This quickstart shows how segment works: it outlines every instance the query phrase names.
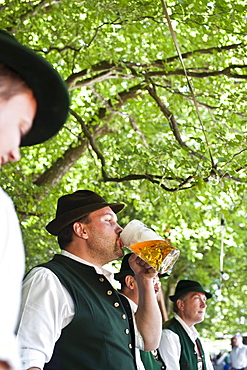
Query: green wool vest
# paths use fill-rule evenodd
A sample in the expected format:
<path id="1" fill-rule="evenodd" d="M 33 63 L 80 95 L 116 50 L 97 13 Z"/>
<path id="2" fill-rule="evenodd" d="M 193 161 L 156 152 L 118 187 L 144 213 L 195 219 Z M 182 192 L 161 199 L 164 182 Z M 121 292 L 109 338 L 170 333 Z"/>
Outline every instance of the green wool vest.
<path id="1" fill-rule="evenodd" d="M 135 361 L 131 351 L 132 343 L 128 318 L 126 312 L 117 292 L 103 275 L 98 275 L 93 267 L 85 265 L 63 255 L 55 255 L 51 261 L 41 265 L 51 270 L 59 279 L 62 284 L 69 292 L 74 302 L 75 314 L 72 322 L 63 329 L 60 337 L 56 343 L 52 358 L 49 363 L 44 366 L 45 370 L 136 370 Z"/>
<path id="2" fill-rule="evenodd" d="M 180 324 L 175 318 L 172 318 L 172 319 L 168 321 L 163 325 L 163 329 L 168 329 L 172 331 L 178 335 L 179 337 L 180 342 L 181 346 L 180 365 L 180 369 L 183 370 L 198 370 L 198 361 L 197 354 L 194 347 L 194 344 L 186 332 Z M 199 344 L 202 356 L 203 365 L 203 369 L 206 370 L 205 356 L 204 353 L 199 337 L 197 340 Z"/>
<path id="3" fill-rule="evenodd" d="M 162 370 L 166 369 L 165 365 L 164 365 L 162 360 L 159 358 L 158 353 L 148 352 L 140 350 L 140 356 L 146 370 Z M 155 350 L 154 352 L 156 352 Z"/>

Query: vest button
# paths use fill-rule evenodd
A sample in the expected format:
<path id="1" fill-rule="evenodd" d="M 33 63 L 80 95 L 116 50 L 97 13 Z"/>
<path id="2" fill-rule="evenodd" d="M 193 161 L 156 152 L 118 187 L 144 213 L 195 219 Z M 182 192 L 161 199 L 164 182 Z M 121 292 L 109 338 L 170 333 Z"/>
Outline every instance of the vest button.
<path id="1" fill-rule="evenodd" d="M 128 334 L 129 334 L 129 329 L 125 329 L 125 333 Z"/>
<path id="2" fill-rule="evenodd" d="M 114 305 L 115 307 L 119 307 L 119 303 L 117 302 L 115 302 Z"/>
<path id="3" fill-rule="evenodd" d="M 122 316 L 122 319 L 126 319 L 126 315 L 124 313 Z"/>
<path id="4" fill-rule="evenodd" d="M 131 350 L 132 348 L 132 344 L 130 344 L 132 343 L 128 344 L 128 346 Z"/>
<path id="5" fill-rule="evenodd" d="M 100 282 L 104 282 L 104 278 L 102 277 L 100 277 L 99 280 Z"/>
<path id="6" fill-rule="evenodd" d="M 113 292 L 110 290 L 108 290 L 107 293 L 107 295 L 110 295 L 108 296 L 112 295 Z"/>

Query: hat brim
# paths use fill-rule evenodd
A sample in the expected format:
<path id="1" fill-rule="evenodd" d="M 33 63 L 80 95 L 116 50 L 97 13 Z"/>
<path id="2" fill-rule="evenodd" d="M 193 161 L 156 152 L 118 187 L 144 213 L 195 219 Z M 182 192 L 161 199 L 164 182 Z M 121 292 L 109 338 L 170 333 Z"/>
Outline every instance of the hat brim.
<path id="1" fill-rule="evenodd" d="M 209 299 L 212 297 L 212 294 L 208 292 L 206 292 L 203 288 L 197 287 L 193 287 L 189 288 L 182 290 L 176 294 L 168 297 L 173 302 L 174 302 L 184 295 L 190 292 L 197 292 L 205 294 L 206 298 Z"/>
<path id="2" fill-rule="evenodd" d="M 114 213 L 118 213 L 120 211 L 124 208 L 125 204 L 117 203 L 112 203 L 103 202 L 99 203 L 83 206 L 62 214 L 50 222 L 46 227 L 47 231 L 51 234 L 57 236 L 62 229 L 80 218 L 89 214 L 93 212 L 108 206 L 112 209 Z"/>
<path id="3" fill-rule="evenodd" d="M 128 275 L 134 276 L 135 275 L 133 271 L 134 270 L 129 269 L 127 270 L 121 271 L 117 273 L 114 274 L 114 276 L 115 280 L 119 281 Z M 166 273 L 161 274 L 159 273 L 158 273 L 158 277 L 161 278 L 168 276 L 170 275 Z"/>
<path id="4" fill-rule="evenodd" d="M 133 271 L 134 270 L 129 269 L 129 270 L 120 271 L 120 272 L 114 274 L 114 279 L 118 281 L 119 281 L 128 275 L 134 276 L 135 275 Z M 161 274 L 159 273 L 158 273 L 158 277 L 161 278 L 168 276 L 170 275 L 166 273 Z"/>
<path id="5" fill-rule="evenodd" d="M 32 50 L 19 43 L 15 38 L 4 31 L 0 31 L 0 62 L 15 71 L 25 80 L 27 84 L 32 90 L 37 102 L 37 110 L 31 130 L 26 136 L 22 138 L 20 146 L 26 146 L 38 144 L 43 142 L 50 138 L 57 133 L 67 119 L 69 104 L 69 95 L 65 83 L 57 71 L 42 57 Z"/>
<path id="6" fill-rule="evenodd" d="M 129 275 L 133 276 L 136 274 L 132 271 L 134 270 L 129 269 L 128 270 L 124 270 L 114 274 L 114 276 L 115 280 L 119 281 L 125 277 Z"/>
<path id="7" fill-rule="evenodd" d="M 158 277 L 161 278 L 169 276 L 171 276 L 167 273 L 158 273 Z"/>

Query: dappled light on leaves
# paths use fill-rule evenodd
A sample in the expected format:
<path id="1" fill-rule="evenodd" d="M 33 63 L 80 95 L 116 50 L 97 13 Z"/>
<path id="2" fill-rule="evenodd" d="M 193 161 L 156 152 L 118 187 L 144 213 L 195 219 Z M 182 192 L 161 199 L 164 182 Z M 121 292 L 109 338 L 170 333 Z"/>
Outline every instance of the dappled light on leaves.
<path id="1" fill-rule="evenodd" d="M 246 286 L 245 282 L 247 243 L 246 222 L 247 112 L 246 3 L 240 0 L 200 1 L 191 0 L 167 1 L 166 5 L 179 45 L 188 76 L 192 84 L 205 131 L 202 130 L 188 85 L 159 0 L 127 1 L 123 0 L 81 1 L 73 0 L 31 1 L 1 0 L 0 4 L 1 16 L 1 27 L 15 34 L 18 40 L 34 49 L 48 60 L 61 73 L 69 88 L 71 99 L 70 115 L 62 130 L 53 138 L 44 144 L 22 149 L 22 160 L 18 163 L 5 165 L 0 172 L 0 184 L 13 199 L 21 222 L 26 252 L 27 269 L 46 260 L 58 249 L 56 239 L 46 232 L 45 225 L 54 217 L 58 196 L 81 189 L 89 189 L 100 193 L 109 201 L 125 202 L 126 206 L 119 216 L 119 222 L 123 227 L 134 217 L 156 230 L 164 239 L 168 238 L 180 251 L 180 257 L 163 283 L 167 301 L 177 281 L 184 278 L 200 281 L 207 290 L 221 293 L 214 295 L 207 309 L 208 319 L 199 325 L 208 336 L 221 332 L 247 331 Z M 230 279 L 223 279 L 220 270 L 221 236 L 221 220 L 223 214 L 225 220 L 224 241 L 224 272 Z"/>

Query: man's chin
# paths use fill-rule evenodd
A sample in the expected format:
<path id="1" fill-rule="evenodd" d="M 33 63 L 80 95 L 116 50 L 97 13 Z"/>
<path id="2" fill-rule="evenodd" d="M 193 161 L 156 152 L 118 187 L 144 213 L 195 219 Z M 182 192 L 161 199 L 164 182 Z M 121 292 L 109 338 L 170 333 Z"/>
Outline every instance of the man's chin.
<path id="1" fill-rule="evenodd" d="M 200 316 L 202 315 L 198 316 L 197 323 L 196 321 L 197 324 L 202 322 L 203 320 L 204 322 L 204 316 Z"/>
<path id="2" fill-rule="evenodd" d="M 120 258 L 124 256 L 124 251 L 121 247 L 121 249 L 118 249 L 117 252 L 117 258 Z"/>

